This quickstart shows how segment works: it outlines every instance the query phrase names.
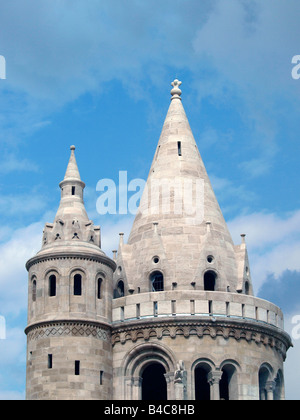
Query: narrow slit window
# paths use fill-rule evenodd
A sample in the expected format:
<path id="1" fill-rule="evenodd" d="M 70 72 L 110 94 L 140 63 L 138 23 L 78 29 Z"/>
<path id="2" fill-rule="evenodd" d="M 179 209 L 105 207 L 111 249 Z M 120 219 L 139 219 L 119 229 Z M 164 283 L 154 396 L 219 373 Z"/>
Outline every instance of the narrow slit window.
<path id="1" fill-rule="evenodd" d="M 101 295 L 102 289 L 101 291 L 102 286 L 102 282 L 103 282 L 102 278 L 98 278 L 97 285 L 97 298 L 100 300 L 102 297 L 102 293 Z"/>
<path id="2" fill-rule="evenodd" d="M 74 197 L 75 193 L 75 186 L 72 186 L 72 194 Z"/>
<path id="3" fill-rule="evenodd" d="M 154 316 L 157 317 L 158 315 L 158 302 L 153 302 L 153 304 Z"/>
<path id="4" fill-rule="evenodd" d="M 37 283 L 35 279 L 34 278 L 32 285 L 32 301 L 35 302 L 36 302 L 37 285 Z"/>
<path id="5" fill-rule="evenodd" d="M 178 150 L 178 156 L 182 156 L 182 151 L 181 142 L 179 142 L 181 141 L 177 142 Z"/>
<path id="6" fill-rule="evenodd" d="M 75 363 L 75 375 L 78 376 L 80 375 L 80 361 L 76 360 Z"/>
<path id="7" fill-rule="evenodd" d="M 100 385 L 103 385 L 103 379 L 104 371 L 100 371 Z"/>
<path id="8" fill-rule="evenodd" d="M 51 275 L 49 278 L 49 296 L 51 297 L 55 297 L 56 295 L 56 277 L 55 275 Z"/>
<path id="9" fill-rule="evenodd" d="M 82 294 L 82 276 L 80 274 L 76 274 L 74 277 L 74 295 L 77 296 L 81 296 Z"/>
<path id="10" fill-rule="evenodd" d="M 53 358 L 52 354 L 48 354 L 48 369 L 52 369 L 53 365 Z"/>

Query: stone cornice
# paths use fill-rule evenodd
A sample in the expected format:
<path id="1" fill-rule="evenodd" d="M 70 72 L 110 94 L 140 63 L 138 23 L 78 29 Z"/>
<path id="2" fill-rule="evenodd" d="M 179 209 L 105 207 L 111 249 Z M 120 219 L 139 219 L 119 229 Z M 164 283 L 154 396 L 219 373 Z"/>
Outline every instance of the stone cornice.
<path id="1" fill-rule="evenodd" d="M 59 337 L 63 336 L 82 337 L 89 337 L 91 336 L 95 338 L 107 341 L 111 335 L 111 328 L 109 324 L 98 322 L 86 320 L 56 320 L 54 321 L 48 321 L 35 323 L 30 325 L 26 327 L 25 332 L 29 340 L 33 340 L 46 337 Z"/>
<path id="2" fill-rule="evenodd" d="M 37 255 L 29 260 L 26 264 L 27 272 L 34 265 L 41 262 L 54 260 L 61 259 L 83 259 L 95 261 L 106 265 L 110 267 L 114 272 L 116 268 L 116 263 L 111 259 L 105 255 L 98 254 L 94 253 L 84 252 L 73 252 L 53 252 L 46 255 Z"/>
<path id="3" fill-rule="evenodd" d="M 280 329 L 267 324 L 245 320 L 233 319 L 228 320 L 205 317 L 196 319 L 191 317 L 185 318 L 176 317 L 175 319 L 165 318 L 128 322 L 115 324 L 112 333 L 112 344 L 114 345 L 119 342 L 122 344 L 129 340 L 136 342 L 139 338 L 148 341 L 151 336 L 161 340 L 165 335 L 175 339 L 177 335 L 184 335 L 187 339 L 191 335 L 197 335 L 200 339 L 205 335 L 209 335 L 213 339 L 218 336 L 222 336 L 226 339 L 233 338 L 238 341 L 244 339 L 249 342 L 253 341 L 257 343 L 272 347 L 282 354 L 283 359 L 285 360 L 287 351 L 292 345 L 291 339 L 287 333 Z"/>

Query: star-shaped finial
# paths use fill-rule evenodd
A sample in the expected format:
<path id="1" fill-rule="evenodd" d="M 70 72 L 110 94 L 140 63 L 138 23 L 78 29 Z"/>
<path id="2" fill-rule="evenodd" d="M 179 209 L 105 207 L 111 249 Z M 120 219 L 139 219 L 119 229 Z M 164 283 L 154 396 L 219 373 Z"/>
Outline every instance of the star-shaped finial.
<path id="1" fill-rule="evenodd" d="M 182 82 L 177 79 L 176 79 L 170 84 L 174 87 L 173 88 L 171 91 L 172 99 L 175 98 L 180 98 L 181 93 L 182 93 L 179 87 L 182 83 Z"/>

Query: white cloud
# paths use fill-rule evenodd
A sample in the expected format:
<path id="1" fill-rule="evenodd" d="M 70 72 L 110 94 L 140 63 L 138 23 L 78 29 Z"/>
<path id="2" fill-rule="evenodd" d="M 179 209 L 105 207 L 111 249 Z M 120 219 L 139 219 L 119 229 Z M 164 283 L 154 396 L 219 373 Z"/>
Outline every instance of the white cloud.
<path id="1" fill-rule="evenodd" d="M 18 159 L 15 155 L 11 154 L 10 154 L 4 158 L 0 163 L 0 173 L 2 174 L 6 174 L 11 172 L 20 171 L 33 172 L 37 172 L 38 170 L 38 166 L 34 163 L 26 159 Z"/>
<path id="2" fill-rule="evenodd" d="M 47 199 L 43 196 L 36 194 L 19 194 L 15 195 L 9 194 L 11 195 L 4 195 L 0 196 L 0 213 L 6 216 L 11 216 L 29 214 L 34 214 L 38 211 L 42 211 L 46 208 L 47 204 Z"/>
<path id="3" fill-rule="evenodd" d="M 25 265 L 26 261 L 34 255 L 40 249 L 42 236 L 43 227 L 43 223 L 36 223 L 26 227 L 15 231 L 9 241 L 0 245 L 0 270 L 1 274 L 0 281 L 0 301 L 1 315 L 8 316 L 16 316 L 22 311 L 27 309 L 27 297 L 28 283 Z"/>
<path id="4" fill-rule="evenodd" d="M 257 213 L 238 217 L 229 223 L 229 227 L 236 244 L 240 242 L 240 234 L 245 233 L 250 257 L 250 262 L 252 269 L 252 280 L 257 291 L 271 273 L 278 277 L 286 270 L 300 270 L 300 209 L 284 217 L 280 217 L 275 214 Z"/>

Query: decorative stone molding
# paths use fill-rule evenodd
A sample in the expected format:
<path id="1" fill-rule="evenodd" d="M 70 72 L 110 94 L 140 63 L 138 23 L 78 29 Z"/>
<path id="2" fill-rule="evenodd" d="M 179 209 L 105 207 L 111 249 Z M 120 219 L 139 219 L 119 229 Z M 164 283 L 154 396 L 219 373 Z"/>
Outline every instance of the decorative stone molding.
<path id="1" fill-rule="evenodd" d="M 58 253 L 52 252 L 51 255 L 38 255 L 32 258 L 27 262 L 26 266 L 27 272 L 33 266 L 40 263 L 45 262 L 59 260 L 71 259 L 75 259 L 86 260 L 96 262 L 107 265 L 115 271 L 116 267 L 116 263 L 104 254 L 102 255 L 98 255 L 87 252 L 86 253 L 82 252 L 69 252 L 71 253 L 66 252 Z"/>
<path id="2" fill-rule="evenodd" d="M 43 323 L 27 327 L 25 331 L 29 340 L 36 340 L 49 337 L 61 337 L 65 336 L 74 337 L 92 337 L 99 340 L 105 341 L 109 341 L 111 336 L 110 330 L 102 325 L 98 325 L 91 323 L 87 322 L 73 321 L 55 321 L 53 322 Z"/>
<path id="3" fill-rule="evenodd" d="M 161 340 L 165 336 L 169 336 L 174 339 L 179 335 L 181 335 L 188 339 L 191 336 L 198 336 L 200 340 L 203 336 L 207 335 L 214 339 L 218 336 L 222 336 L 225 339 L 233 338 L 238 341 L 243 339 L 249 342 L 253 341 L 257 344 L 262 344 L 273 348 L 282 354 L 283 359 L 285 360 L 287 350 L 292 344 L 289 336 L 281 330 L 271 326 L 248 322 L 219 320 L 200 320 L 188 321 L 176 319 L 176 320 L 157 321 L 134 323 L 125 325 L 119 324 L 114 326 L 112 333 L 112 342 L 113 346 L 119 343 L 124 344 L 129 340 L 135 343 L 140 339 L 145 341 L 149 341 L 151 337 Z"/>

